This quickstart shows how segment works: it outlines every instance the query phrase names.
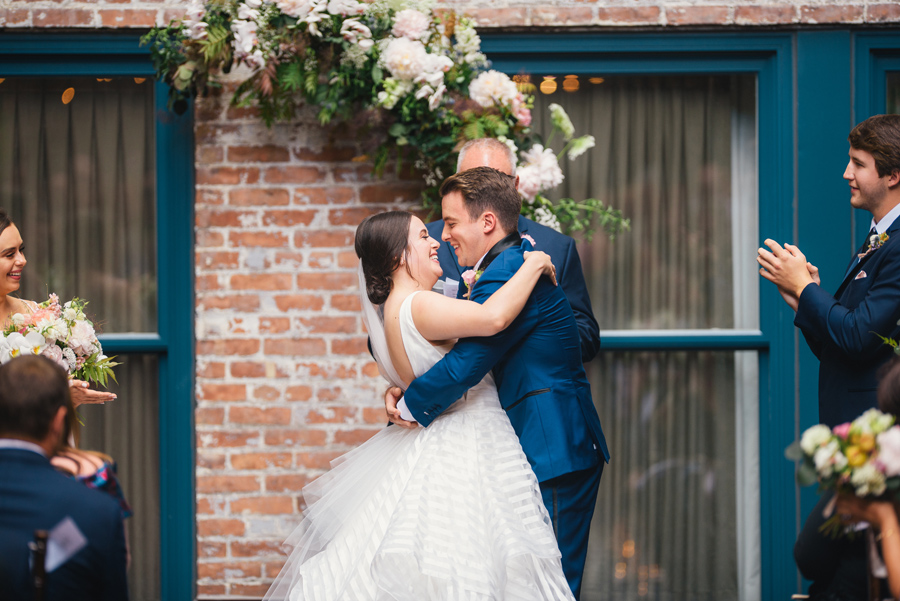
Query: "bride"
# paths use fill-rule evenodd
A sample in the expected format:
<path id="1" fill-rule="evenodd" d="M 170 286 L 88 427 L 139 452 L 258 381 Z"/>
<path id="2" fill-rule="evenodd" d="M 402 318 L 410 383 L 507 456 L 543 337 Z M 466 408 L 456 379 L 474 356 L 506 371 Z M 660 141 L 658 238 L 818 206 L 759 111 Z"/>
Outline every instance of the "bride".
<path id="1" fill-rule="evenodd" d="M 302 522 L 284 544 L 292 553 L 265 598 L 298 600 L 523 600 L 573 599 L 562 570 L 560 554 L 538 484 L 498 398 L 492 376 L 488 375 L 427 428 L 387 427 L 364 444 L 334 461 L 330 471 L 303 489 L 306 508 Z M 521 311 L 538 279 L 545 274 L 556 279 L 548 254 L 531 252 L 516 275 L 484 304 L 447 298 L 430 290 L 442 272 L 437 259 L 438 246 L 421 220 L 407 212 L 388 212 L 368 217 L 357 229 L 355 247 L 361 261 L 360 282 L 364 318 L 380 371 L 392 384 L 403 388 L 437 362 L 460 337 L 489 336 L 506 328 Z"/>

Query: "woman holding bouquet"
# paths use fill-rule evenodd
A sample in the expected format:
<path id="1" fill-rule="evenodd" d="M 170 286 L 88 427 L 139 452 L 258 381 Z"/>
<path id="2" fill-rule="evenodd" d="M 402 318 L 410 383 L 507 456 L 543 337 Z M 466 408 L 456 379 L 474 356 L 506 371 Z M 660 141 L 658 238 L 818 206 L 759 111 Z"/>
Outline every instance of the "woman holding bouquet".
<path id="1" fill-rule="evenodd" d="M 14 315 L 19 314 L 27 315 L 35 313 L 38 309 L 37 303 L 12 296 L 19 289 L 24 268 L 27 263 L 24 253 L 24 243 L 18 229 L 6 213 L 0 209 L 0 329 L 5 329 L 11 322 Z M 116 399 L 116 394 L 90 389 L 88 382 L 73 379 L 69 381 L 72 399 L 75 406 L 83 404 L 102 404 Z"/>

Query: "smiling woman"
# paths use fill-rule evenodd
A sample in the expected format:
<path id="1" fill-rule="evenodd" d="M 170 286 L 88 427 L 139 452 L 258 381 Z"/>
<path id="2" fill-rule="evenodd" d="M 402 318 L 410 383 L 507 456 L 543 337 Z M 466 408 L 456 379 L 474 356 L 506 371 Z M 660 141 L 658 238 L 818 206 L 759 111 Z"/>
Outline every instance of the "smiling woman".
<path id="1" fill-rule="evenodd" d="M 9 295 L 19 289 L 23 270 L 27 262 L 24 255 L 24 244 L 18 229 L 6 213 L 0 210 L 0 327 L 6 325 L 11 315 L 34 310 L 34 308 L 21 299 Z"/>

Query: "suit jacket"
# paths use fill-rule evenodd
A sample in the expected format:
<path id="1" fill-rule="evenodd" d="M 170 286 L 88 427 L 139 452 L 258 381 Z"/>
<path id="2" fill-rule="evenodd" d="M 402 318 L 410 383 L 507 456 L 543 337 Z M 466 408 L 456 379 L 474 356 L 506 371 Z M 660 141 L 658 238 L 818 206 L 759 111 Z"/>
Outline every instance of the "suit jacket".
<path id="1" fill-rule="evenodd" d="M 531 236 L 535 242 L 535 248 L 549 254 L 557 271 L 557 280 L 573 310 L 578 330 L 581 348 L 581 359 L 583 363 L 590 362 L 596 355 L 600 347 L 599 326 L 593 314 L 580 259 L 575 243 L 572 238 L 520 215 L 518 222 L 519 233 Z M 461 283 L 456 298 L 463 298 L 466 289 L 462 282 L 461 274 L 469 267 L 459 265 L 454 250 L 450 244 L 440 240 L 444 224 L 442 219 L 426 225 L 430 235 L 441 242 L 438 255 L 443 274 L 442 280 L 448 277 Z"/>
<path id="2" fill-rule="evenodd" d="M 425 427 L 493 369 L 501 404 L 506 411 L 538 480 L 542 482 L 567 473 L 596 466 L 602 458 L 608 461 L 609 453 L 582 364 L 578 331 L 570 305 L 560 288 L 541 277 L 520 315 L 506 330 L 494 336 L 463 339 L 429 371 L 414 380 L 405 393 L 406 403 L 418 422 Z M 471 300 L 483 303 L 515 273 L 524 261 L 523 252 L 533 248 L 526 239 L 520 245 L 506 249 L 485 269 L 470 295 Z"/>
<path id="3" fill-rule="evenodd" d="M 833 297 L 815 284 L 807 285 L 801 294 L 794 323 L 801 329 L 812 351 L 820 359 L 819 378 L 819 420 L 831 426 L 852 420 L 866 410 L 876 406 L 877 370 L 892 356 L 892 349 L 875 335 L 897 338 L 900 330 L 897 323 L 900 318 L 900 218 L 887 229 L 889 238 L 881 247 L 869 253 L 850 269 Z"/>
<path id="4" fill-rule="evenodd" d="M 128 599 L 126 576 L 126 548 L 120 507 L 114 499 L 56 471 L 47 458 L 33 451 L 20 449 L 0 449 L 0 580 L 4 589 L 1 598 L 27 601 L 34 597 L 28 543 L 34 540 L 34 530 L 39 529 L 50 530 L 68 516 L 72 519 L 87 540 L 86 546 L 46 576 L 45 601 L 122 601 Z"/>

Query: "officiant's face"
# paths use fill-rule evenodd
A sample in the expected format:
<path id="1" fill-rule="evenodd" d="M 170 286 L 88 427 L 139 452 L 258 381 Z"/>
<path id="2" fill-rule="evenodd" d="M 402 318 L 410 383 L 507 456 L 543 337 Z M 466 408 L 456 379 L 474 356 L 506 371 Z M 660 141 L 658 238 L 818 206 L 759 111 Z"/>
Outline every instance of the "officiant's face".
<path id="1" fill-rule="evenodd" d="M 18 229 L 12 223 L 0 233 L 0 295 L 5 295 L 19 289 L 23 269 L 27 262 L 24 255 L 24 245 Z"/>
<path id="2" fill-rule="evenodd" d="M 458 191 L 453 191 L 443 197 L 442 202 L 442 216 L 445 221 L 441 239 L 451 244 L 455 251 L 459 265 L 472 268 L 486 251 L 484 248 L 486 239 L 479 219 L 472 219 L 466 209 L 462 194 Z"/>

